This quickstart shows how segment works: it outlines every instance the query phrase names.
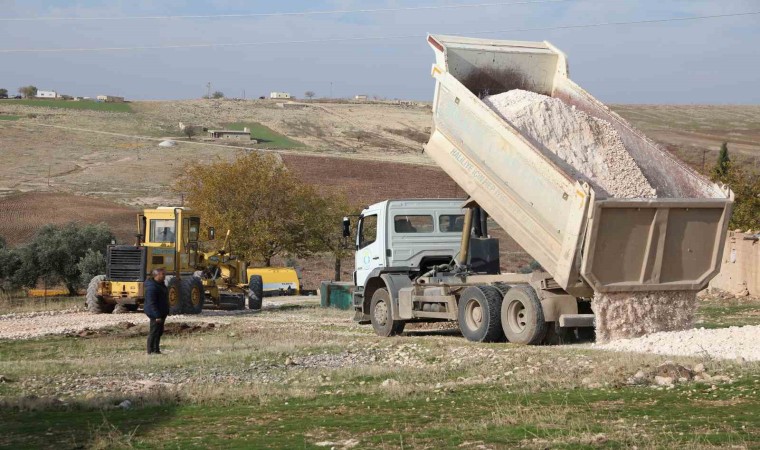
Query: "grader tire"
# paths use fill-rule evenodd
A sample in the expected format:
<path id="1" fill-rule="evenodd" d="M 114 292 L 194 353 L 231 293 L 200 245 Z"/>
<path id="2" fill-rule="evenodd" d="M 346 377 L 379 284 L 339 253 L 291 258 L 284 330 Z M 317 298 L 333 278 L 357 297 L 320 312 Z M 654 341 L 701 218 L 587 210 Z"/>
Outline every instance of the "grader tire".
<path id="1" fill-rule="evenodd" d="M 501 310 L 501 320 L 505 334 L 509 342 L 527 345 L 537 345 L 543 341 L 548 331 L 548 325 L 544 318 L 543 309 L 536 293 L 530 286 L 515 286 L 508 291 L 504 298 Z"/>
<path id="2" fill-rule="evenodd" d="M 205 298 L 205 291 L 201 279 L 194 276 L 192 277 L 186 277 L 182 279 L 180 288 L 182 308 L 185 314 L 201 314 L 203 309 Z"/>
<path id="3" fill-rule="evenodd" d="M 405 326 L 405 321 L 396 320 L 392 320 L 391 300 L 389 292 L 384 288 L 375 290 L 371 300 L 370 311 L 371 321 L 373 328 L 377 335 L 384 337 L 389 337 L 398 335 L 402 333 Z"/>
<path id="4" fill-rule="evenodd" d="M 261 276 L 257 275 L 251 275 L 249 279 L 249 288 L 247 293 L 248 305 L 248 310 L 261 310 L 263 302 L 263 280 Z"/>
<path id="5" fill-rule="evenodd" d="M 490 286 L 472 286 L 465 289 L 460 296 L 458 310 L 458 320 L 460 330 L 465 338 L 474 342 L 498 342 L 504 340 L 500 314 L 502 299 L 502 295 L 497 288 Z"/>
<path id="6" fill-rule="evenodd" d="M 183 314 L 184 310 L 181 298 L 182 298 L 181 291 L 181 284 L 179 279 L 175 276 L 167 275 L 165 278 L 165 284 L 168 291 L 169 315 L 176 315 Z"/>
<path id="7" fill-rule="evenodd" d="M 89 312 L 97 314 L 112 313 L 116 305 L 107 303 L 102 297 L 97 295 L 98 284 L 106 279 L 106 275 L 98 275 L 93 277 L 88 286 L 86 297 L 86 305 Z"/>

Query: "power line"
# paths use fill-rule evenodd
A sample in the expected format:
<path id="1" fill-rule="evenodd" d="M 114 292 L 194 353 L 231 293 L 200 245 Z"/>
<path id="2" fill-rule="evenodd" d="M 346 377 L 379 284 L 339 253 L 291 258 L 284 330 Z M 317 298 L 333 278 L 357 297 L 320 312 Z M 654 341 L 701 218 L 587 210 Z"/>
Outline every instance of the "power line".
<path id="1" fill-rule="evenodd" d="M 182 44 L 170 45 L 121 47 L 80 48 L 0 49 L 0 54 L 17 53 L 51 53 L 74 52 L 119 51 L 174 49 L 209 48 L 235 47 L 250 46 L 300 44 L 355 42 L 381 40 L 416 39 L 425 37 L 425 35 L 416 34 L 412 35 L 378 36 L 372 36 L 345 38 L 332 38 L 282 41 L 269 41 L 230 43 Z M 687 21 L 746 16 L 760 15 L 760 11 L 684 17 L 675 18 L 617 22 L 603 22 L 599 23 L 527 28 L 518 28 L 499 30 L 461 32 L 462 35 L 478 35 L 533 31 L 542 31 L 576 29 L 613 26 L 648 24 Z"/>
<path id="2" fill-rule="evenodd" d="M 179 19 L 215 19 L 238 18 L 256 18 L 286 16 L 299 16 L 322 15 L 378 13 L 393 12 L 402 12 L 430 10 L 476 8 L 538 4 L 567 2 L 576 0 L 525 0 L 523 1 L 497 2 L 469 4 L 435 5 L 408 7 L 341 10 L 312 11 L 232 14 L 198 15 L 175 15 L 153 16 L 112 16 L 90 17 L 58 17 L 54 16 L 7 18 L 0 18 L 0 22 L 59 21 L 82 21 L 95 20 L 99 21 L 112 20 L 156 20 Z"/>

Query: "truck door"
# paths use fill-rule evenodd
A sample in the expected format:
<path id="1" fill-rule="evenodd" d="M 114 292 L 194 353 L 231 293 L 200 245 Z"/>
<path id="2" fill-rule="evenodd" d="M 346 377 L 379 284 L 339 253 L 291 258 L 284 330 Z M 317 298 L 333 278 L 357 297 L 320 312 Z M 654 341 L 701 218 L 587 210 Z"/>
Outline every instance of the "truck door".
<path id="1" fill-rule="evenodd" d="M 385 245 L 383 219 L 381 211 L 367 211 L 360 219 L 358 227 L 355 258 L 355 266 L 356 270 L 355 277 L 357 286 L 364 286 L 367 278 L 372 271 L 376 268 L 385 266 Z"/>

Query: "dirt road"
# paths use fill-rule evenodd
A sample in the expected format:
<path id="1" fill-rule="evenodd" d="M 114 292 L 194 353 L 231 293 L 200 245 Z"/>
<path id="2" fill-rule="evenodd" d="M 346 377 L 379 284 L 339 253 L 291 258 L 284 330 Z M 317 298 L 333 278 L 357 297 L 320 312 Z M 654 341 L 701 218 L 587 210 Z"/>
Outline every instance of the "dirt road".
<path id="1" fill-rule="evenodd" d="M 109 314 L 92 314 L 83 310 L 63 310 L 61 311 L 50 311 L 8 314 L 0 316 L 0 339 L 10 339 L 14 340 L 27 339 L 48 335 L 55 335 L 77 333 L 88 329 L 93 330 L 110 327 L 125 322 L 137 324 L 149 321 L 143 313 Z M 260 311 L 241 310 L 237 311 L 226 311 L 206 310 L 200 315 L 183 315 L 171 316 L 167 319 L 167 323 L 175 322 L 228 324 L 237 318 L 259 315 Z M 275 297 L 264 300 L 263 311 L 274 310 L 289 306 L 297 305 L 304 306 L 317 304 L 317 297 L 296 296 L 298 297 Z"/>

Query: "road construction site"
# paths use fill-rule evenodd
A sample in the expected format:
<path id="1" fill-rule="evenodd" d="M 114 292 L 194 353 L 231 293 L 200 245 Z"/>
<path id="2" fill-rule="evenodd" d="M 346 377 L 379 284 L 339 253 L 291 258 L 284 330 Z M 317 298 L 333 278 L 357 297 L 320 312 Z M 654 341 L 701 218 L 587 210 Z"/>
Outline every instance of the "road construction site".
<path id="1" fill-rule="evenodd" d="M 343 238 L 357 238 L 350 311 L 322 308 L 310 297 L 263 298 L 262 279 L 246 275 L 247 262 L 228 252 L 227 240 L 220 250 L 199 251 L 200 219 L 191 209 L 164 207 L 138 214 L 137 244 L 110 245 L 106 259 L 107 275 L 96 275 L 88 286 L 88 313 L 77 309 L 18 312 L 0 316 L 2 418 L 9 427 L 0 444 L 15 445 L 45 424 L 34 414 L 41 409 L 62 423 L 68 410 L 103 414 L 103 427 L 87 434 L 70 426 L 46 428 L 44 442 L 69 439 L 73 446 L 165 445 L 151 432 L 179 428 L 176 445 L 214 446 L 223 441 L 337 448 L 401 446 L 489 448 L 610 445 L 646 447 L 757 446 L 759 369 L 757 302 L 750 299 L 738 309 L 741 320 L 717 322 L 715 309 L 725 312 L 739 306 L 701 293 L 720 270 L 734 193 L 673 157 L 569 79 L 565 55 L 550 44 L 429 36 L 428 41 L 435 54 L 433 120 L 424 155 L 451 178 L 467 199 L 385 200 L 364 208 L 353 233 L 349 217 L 344 220 Z M 146 328 L 141 314 L 116 314 L 141 307 L 145 274 L 158 267 L 170 271 L 167 354 L 158 359 L 139 354 Z M 503 271 L 498 241 L 488 232 L 490 219 L 535 262 L 531 274 Z M 384 135 L 359 136 L 410 155 L 408 163 L 423 163 L 413 150 L 418 134 L 386 130 Z M 215 431 L 203 426 L 203 415 L 234 407 L 235 423 Z M 236 311 L 203 311 L 204 295 L 218 306 L 233 293 L 240 299 Z M 688 421 L 677 418 L 675 410 L 690 412 Z"/>

